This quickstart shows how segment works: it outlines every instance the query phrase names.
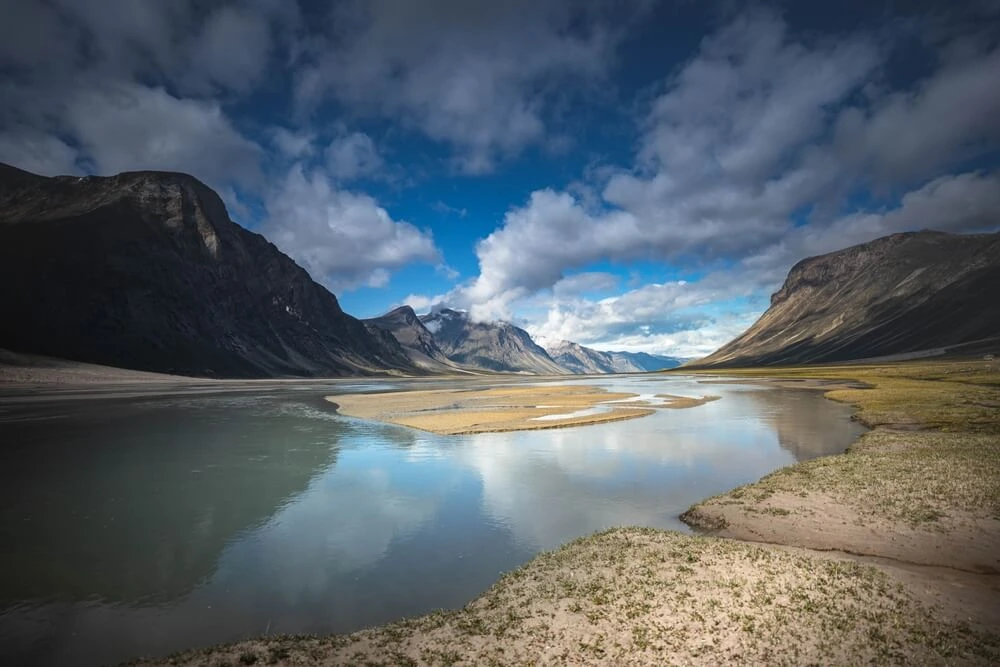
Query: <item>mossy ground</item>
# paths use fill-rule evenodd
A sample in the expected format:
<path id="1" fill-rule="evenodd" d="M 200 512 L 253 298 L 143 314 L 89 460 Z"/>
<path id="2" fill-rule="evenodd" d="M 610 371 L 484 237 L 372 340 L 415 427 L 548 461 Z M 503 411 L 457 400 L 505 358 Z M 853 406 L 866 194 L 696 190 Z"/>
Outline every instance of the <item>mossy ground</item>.
<path id="1" fill-rule="evenodd" d="M 916 525 L 940 524 L 948 518 L 971 517 L 1000 520 L 1000 362 L 974 360 L 953 362 L 913 362 L 882 366 L 846 366 L 726 371 L 726 375 L 784 379 L 795 378 L 860 381 L 871 387 L 864 389 L 839 389 L 826 393 L 829 398 L 857 406 L 856 419 L 872 428 L 842 456 L 821 458 L 784 468 L 758 481 L 696 506 L 703 509 L 708 505 L 735 501 L 750 506 L 781 492 L 792 494 L 824 493 L 853 508 L 862 516 Z"/>

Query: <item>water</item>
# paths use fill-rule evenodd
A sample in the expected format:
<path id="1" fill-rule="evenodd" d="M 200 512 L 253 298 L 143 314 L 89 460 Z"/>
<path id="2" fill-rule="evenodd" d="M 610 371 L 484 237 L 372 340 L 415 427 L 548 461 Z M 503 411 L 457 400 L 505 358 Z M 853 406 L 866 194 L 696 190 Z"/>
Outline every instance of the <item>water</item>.
<path id="1" fill-rule="evenodd" d="M 46 401 L 0 401 L 0 655 L 4 664 L 76 665 L 101 664 L 270 633 L 347 632 L 440 608 L 458 608 L 489 587 L 503 572 L 576 537 L 619 524 L 687 530 L 676 516 L 691 504 L 799 460 L 842 451 L 860 434 L 848 407 L 824 400 L 819 392 L 698 384 L 692 378 L 587 380 L 616 391 L 723 396 L 717 401 L 686 410 L 662 410 L 649 417 L 595 426 L 515 433 L 444 436 L 337 416 L 321 398 L 326 393 L 369 390 L 385 383 L 317 384 L 263 391 Z"/>

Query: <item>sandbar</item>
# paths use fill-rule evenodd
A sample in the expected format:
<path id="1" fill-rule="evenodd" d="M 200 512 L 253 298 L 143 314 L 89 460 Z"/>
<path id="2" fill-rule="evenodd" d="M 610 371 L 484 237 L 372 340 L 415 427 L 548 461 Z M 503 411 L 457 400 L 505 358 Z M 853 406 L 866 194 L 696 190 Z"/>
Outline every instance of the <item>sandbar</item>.
<path id="1" fill-rule="evenodd" d="M 343 415 L 386 422 L 436 433 L 449 435 L 522 430 L 535 430 L 603 423 L 647 416 L 659 408 L 679 408 L 694 407 L 719 397 L 709 396 L 696 398 L 665 395 L 658 396 L 656 401 L 644 400 L 637 394 L 607 391 L 595 386 L 534 385 L 477 389 L 424 390 L 397 392 L 331 395 L 326 397 Z"/>

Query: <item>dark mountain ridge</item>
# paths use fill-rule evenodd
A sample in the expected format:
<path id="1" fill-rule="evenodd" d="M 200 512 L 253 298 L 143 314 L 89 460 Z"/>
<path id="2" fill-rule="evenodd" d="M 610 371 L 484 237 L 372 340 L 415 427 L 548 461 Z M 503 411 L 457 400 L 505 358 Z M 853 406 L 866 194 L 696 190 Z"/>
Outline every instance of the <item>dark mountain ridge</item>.
<path id="1" fill-rule="evenodd" d="M 237 225 L 229 217 L 220 196 L 195 178 L 184 174 L 161 172 L 129 172 L 110 177 L 43 177 L 0 164 L 0 280 L 4 313 L 0 326 L 0 347 L 76 360 L 142 370 L 203 376 L 248 377 L 348 375 L 417 370 L 392 335 L 343 313 L 335 297 L 262 236 Z"/>
<path id="2" fill-rule="evenodd" d="M 919 352 L 1000 337 L 1000 233 L 963 235 L 924 231 L 896 234 L 827 254 L 802 260 L 791 269 L 783 286 L 772 296 L 770 308 L 747 331 L 712 354 L 688 365 L 692 367 L 778 365 L 846 361 Z"/>

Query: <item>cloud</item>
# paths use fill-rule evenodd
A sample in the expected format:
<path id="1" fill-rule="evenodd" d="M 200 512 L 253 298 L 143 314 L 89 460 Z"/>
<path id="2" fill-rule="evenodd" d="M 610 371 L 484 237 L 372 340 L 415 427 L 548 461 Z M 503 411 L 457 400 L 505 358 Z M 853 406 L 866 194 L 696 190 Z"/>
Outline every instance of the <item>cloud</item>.
<path id="1" fill-rule="evenodd" d="M 517 304 L 599 260 L 680 262 L 705 269 L 736 264 L 739 270 L 725 273 L 761 290 L 774 286 L 802 250 L 824 247 L 824 252 L 885 233 L 927 226 L 959 230 L 988 229 L 996 188 L 995 178 L 982 175 L 949 176 L 944 172 L 958 160 L 995 148 L 1000 131 L 992 120 L 998 116 L 1000 51 L 969 47 L 905 91 L 872 85 L 892 49 L 863 33 L 824 40 L 792 35 L 779 15 L 760 9 L 743 14 L 702 41 L 698 53 L 665 82 L 663 92 L 653 99 L 632 168 L 596 171 L 597 182 L 563 190 L 535 190 L 524 205 L 509 209 L 501 226 L 477 244 L 480 275 L 450 297 L 481 318 L 510 316 Z M 896 214 L 879 210 L 842 219 L 830 213 L 843 206 L 845 197 L 875 185 L 895 188 L 908 185 L 916 175 L 918 187 L 903 199 Z M 793 217 L 811 211 L 805 226 Z M 603 312 L 593 318 L 614 316 Z"/>
<path id="2" fill-rule="evenodd" d="M 189 171 L 213 184 L 236 182 L 251 183 L 259 176 L 260 147 L 237 131 L 217 103 L 177 98 L 160 88 L 150 88 L 136 84 L 110 86 L 82 87 L 71 100 L 66 112 L 66 123 L 84 152 L 93 162 L 98 173 L 114 173 L 127 170 L 145 169 Z"/>
<path id="3" fill-rule="evenodd" d="M 282 156 L 294 160 L 310 156 L 314 152 L 315 133 L 304 131 L 298 132 L 282 127 L 275 127 L 270 130 L 270 135 L 272 143 Z"/>
<path id="4" fill-rule="evenodd" d="M 347 181 L 375 174 L 383 167 L 383 161 L 372 139 L 364 133 L 355 132 L 344 136 L 336 138 L 330 143 L 325 152 L 326 165 L 330 174 L 341 181 Z"/>
<path id="5" fill-rule="evenodd" d="M 501 3 L 471 3 L 447 0 L 413 3 L 388 0 L 341 2 L 329 18 L 330 31 L 307 52 L 312 62 L 296 75 L 296 96 L 303 110 L 317 108 L 328 97 L 357 110 L 401 121 L 456 149 L 455 166 L 467 173 L 488 173 L 501 158 L 519 153 L 528 144 L 543 142 L 546 132 L 545 114 L 559 84 L 562 95 L 568 83 L 598 80 L 605 75 L 619 35 L 610 19 L 627 20 L 642 3 L 587 3 L 586 7 L 563 1 L 540 3 L 523 0 Z"/>
<path id="6" fill-rule="evenodd" d="M 270 0 L 248 0 L 219 7 L 211 14 L 199 13 L 193 5 L 162 0 L 138 3 L 124 0 L 55 0 L 51 3 L 4 0 L 5 27 L 0 29 L 0 66 L 9 74 L 0 85 L 6 103 L 0 111 L 0 158 L 42 172 L 107 173 L 136 169 L 178 170 L 190 173 L 221 189 L 234 184 L 255 184 L 263 150 L 234 126 L 220 100 L 205 96 L 217 88 L 246 93 L 259 81 L 272 54 L 271 28 L 280 25 L 288 12 Z"/>
<path id="7" fill-rule="evenodd" d="M 232 7 L 220 7 L 209 16 L 192 50 L 191 61 L 204 76 L 220 86 L 245 93 L 258 81 L 266 67 L 272 50 L 271 32 L 266 16 Z"/>
<path id="8" fill-rule="evenodd" d="M 586 272 L 573 275 L 562 279 L 553 286 L 553 293 L 559 296 L 570 297 L 590 292 L 598 292 L 616 289 L 620 282 L 620 278 L 613 274 L 605 272 Z"/>
<path id="9" fill-rule="evenodd" d="M 15 127 L 0 133 L 0 162 L 12 164 L 22 169 L 42 175 L 51 176 L 77 173 L 78 169 L 76 165 L 77 151 L 55 136 L 29 128 Z"/>
<path id="10" fill-rule="evenodd" d="M 429 231 L 419 229 L 408 222 L 395 220 L 369 196 L 338 189 L 327 175 L 320 170 L 308 172 L 300 165 L 294 165 L 266 200 L 268 216 L 261 231 L 279 247 L 309 271 L 314 278 L 334 289 L 352 288 L 364 284 L 379 286 L 386 284 L 391 272 L 413 262 L 441 263 L 441 256 Z"/>
<path id="11" fill-rule="evenodd" d="M 598 299 L 568 296 L 557 291 L 547 305 L 542 318 L 526 324 L 531 335 L 550 340 L 572 340 L 595 348 L 670 354 L 677 356 L 692 357 L 707 354 L 743 330 L 751 322 L 723 310 L 711 315 L 703 307 L 746 296 L 751 291 L 743 283 L 731 281 L 728 273 L 720 272 L 697 282 L 679 281 L 660 284 L 652 283 L 616 296 Z"/>
<path id="12" fill-rule="evenodd" d="M 459 208 L 451 206 L 443 201 L 439 200 L 433 203 L 431 207 L 434 211 L 440 214 L 457 216 L 459 218 L 465 218 L 468 213 L 467 208 Z"/>
<path id="13" fill-rule="evenodd" d="M 935 175 L 940 168 L 987 151 L 1000 137 L 1000 77 L 1000 47 L 990 52 L 975 54 L 947 64 L 913 91 L 897 92 L 877 101 L 868 109 L 853 107 L 844 111 L 838 119 L 835 150 L 845 163 L 870 170 L 879 182 L 888 184 Z"/>

